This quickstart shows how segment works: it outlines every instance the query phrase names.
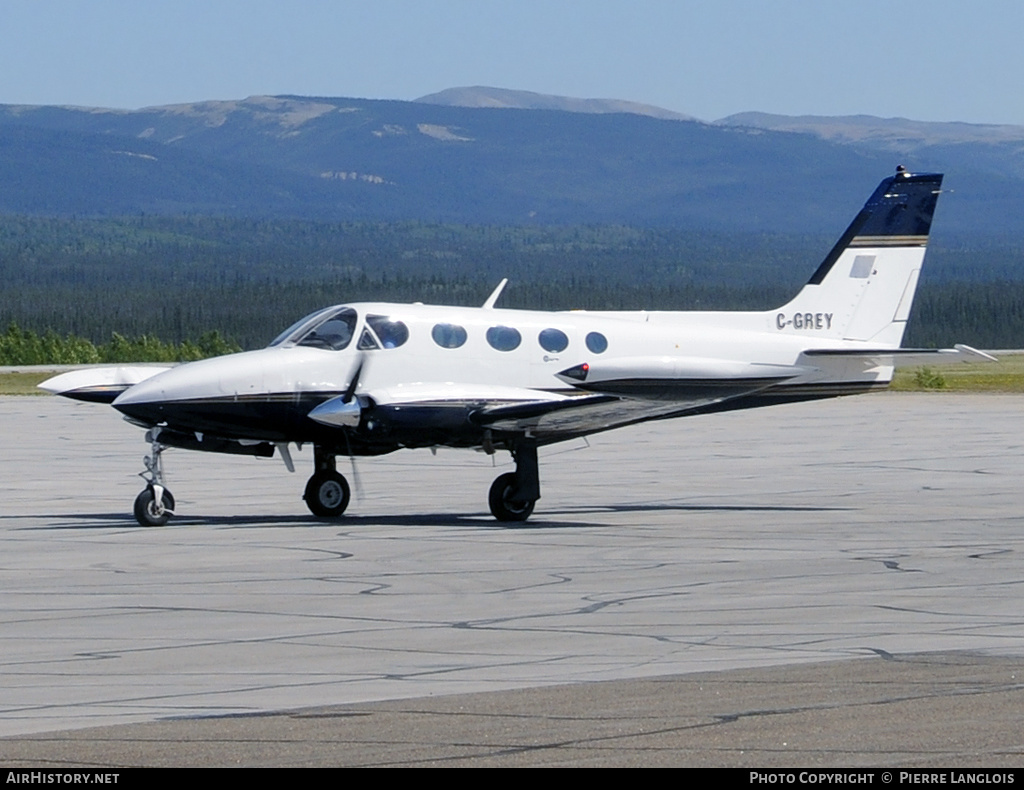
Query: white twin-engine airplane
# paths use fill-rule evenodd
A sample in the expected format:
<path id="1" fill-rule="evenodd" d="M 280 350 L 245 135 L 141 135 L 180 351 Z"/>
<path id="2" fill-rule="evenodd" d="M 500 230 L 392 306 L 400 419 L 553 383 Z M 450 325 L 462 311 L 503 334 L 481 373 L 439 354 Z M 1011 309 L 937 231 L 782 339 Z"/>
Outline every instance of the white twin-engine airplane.
<path id="1" fill-rule="evenodd" d="M 490 511 L 500 521 L 526 521 L 540 497 L 538 447 L 644 421 L 859 393 L 887 386 L 897 364 L 991 357 L 964 346 L 944 350 L 900 349 L 943 176 L 936 174 L 912 175 L 902 168 L 883 181 L 795 299 L 768 312 L 538 312 L 494 308 L 504 280 L 481 308 L 365 303 L 329 307 L 300 320 L 263 349 L 164 368 L 139 366 L 77 370 L 47 380 L 41 388 L 72 398 L 110 403 L 131 422 L 147 429 L 146 487 L 135 501 L 134 514 L 142 525 L 163 525 L 175 509 L 175 500 L 165 486 L 161 455 L 166 447 L 268 457 L 277 450 L 290 470 L 294 469 L 288 445 L 313 444 L 315 470 L 305 489 L 305 502 L 316 517 L 340 517 L 350 502 L 350 486 L 336 468 L 336 456 L 379 455 L 406 448 L 446 446 L 510 452 L 517 468 L 496 478 L 489 492 Z"/>

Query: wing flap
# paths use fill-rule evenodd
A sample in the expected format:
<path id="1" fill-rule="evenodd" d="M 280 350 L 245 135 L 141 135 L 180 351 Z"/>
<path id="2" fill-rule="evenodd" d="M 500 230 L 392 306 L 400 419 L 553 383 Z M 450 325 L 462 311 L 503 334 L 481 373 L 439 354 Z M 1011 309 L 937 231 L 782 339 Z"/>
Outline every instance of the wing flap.
<path id="1" fill-rule="evenodd" d="M 555 401 L 538 401 L 518 404 L 486 406 L 476 410 L 469 416 L 472 422 L 481 427 L 507 433 L 528 433 L 542 443 L 572 438 L 648 420 L 683 414 L 691 409 L 675 403 L 628 399 L 606 394 L 591 394 L 565 398 Z"/>

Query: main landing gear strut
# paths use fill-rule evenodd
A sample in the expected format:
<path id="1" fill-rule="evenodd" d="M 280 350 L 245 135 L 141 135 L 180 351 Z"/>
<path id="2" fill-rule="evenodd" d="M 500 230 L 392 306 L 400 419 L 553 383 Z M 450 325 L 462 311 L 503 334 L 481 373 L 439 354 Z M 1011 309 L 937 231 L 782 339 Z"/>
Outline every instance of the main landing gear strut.
<path id="1" fill-rule="evenodd" d="M 497 520 L 505 522 L 522 522 L 529 518 L 540 495 L 539 472 L 537 446 L 534 441 L 525 440 L 517 443 L 512 449 L 512 456 L 516 463 L 516 471 L 500 475 L 491 486 L 488 499 L 491 512 Z M 346 479 L 336 471 L 336 456 L 320 446 L 314 446 L 314 459 L 315 471 L 305 487 L 304 499 L 310 511 L 318 517 L 333 518 L 341 516 L 345 511 L 350 501 L 350 488 Z"/>
<path id="2" fill-rule="evenodd" d="M 509 522 L 519 522 L 526 521 L 532 513 L 536 502 L 540 497 L 539 470 L 536 441 L 522 440 L 512 448 L 512 456 L 516 463 L 516 471 L 500 475 L 491 486 L 488 499 L 491 512 L 498 521 Z"/>
<path id="3" fill-rule="evenodd" d="M 314 446 L 314 460 L 315 472 L 307 483 L 303 497 L 310 511 L 316 516 L 329 518 L 341 516 L 348 506 L 351 495 L 348 482 L 336 469 L 336 457 L 320 446 Z"/>
<path id="4" fill-rule="evenodd" d="M 146 439 L 151 445 L 151 455 L 143 458 L 147 470 L 139 475 L 147 481 L 147 486 L 135 499 L 133 511 L 138 523 L 143 526 L 164 526 L 174 512 L 175 504 L 174 497 L 164 485 L 162 461 L 162 452 L 168 447 L 158 441 L 160 429 L 154 428 L 147 431 Z"/>

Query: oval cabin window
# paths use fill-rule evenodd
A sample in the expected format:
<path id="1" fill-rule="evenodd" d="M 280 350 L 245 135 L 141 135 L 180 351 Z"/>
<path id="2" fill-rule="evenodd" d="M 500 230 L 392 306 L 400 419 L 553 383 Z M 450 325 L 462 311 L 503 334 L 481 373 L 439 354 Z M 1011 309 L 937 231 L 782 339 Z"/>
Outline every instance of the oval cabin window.
<path id="1" fill-rule="evenodd" d="M 559 329 L 550 328 L 540 331 L 538 338 L 538 342 L 544 350 L 553 353 L 559 353 L 567 348 L 569 340 L 566 334 Z"/>
<path id="2" fill-rule="evenodd" d="M 599 354 L 607 350 L 608 344 L 607 338 L 602 334 L 598 332 L 591 332 L 586 337 L 585 342 L 587 347 L 592 353 Z"/>
<path id="3" fill-rule="evenodd" d="M 437 345 L 443 348 L 452 349 L 461 347 L 467 340 L 467 330 L 461 326 L 452 324 L 442 323 L 434 326 L 431 332 L 432 338 Z"/>
<path id="4" fill-rule="evenodd" d="M 493 348 L 500 351 L 511 351 L 517 348 L 521 342 L 521 335 L 519 331 L 512 327 L 502 326 L 496 326 L 488 329 L 486 333 L 486 338 L 489 345 Z"/>

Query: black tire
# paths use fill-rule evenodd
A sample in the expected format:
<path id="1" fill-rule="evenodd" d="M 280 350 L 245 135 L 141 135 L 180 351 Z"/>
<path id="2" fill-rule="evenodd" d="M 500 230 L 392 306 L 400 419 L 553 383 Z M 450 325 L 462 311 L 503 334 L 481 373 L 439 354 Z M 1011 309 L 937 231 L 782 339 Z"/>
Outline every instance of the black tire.
<path id="1" fill-rule="evenodd" d="M 535 499 L 524 503 L 517 503 L 510 501 L 509 496 L 515 488 L 516 482 L 516 474 L 510 472 L 499 476 L 492 485 L 489 492 L 488 501 L 491 512 L 498 521 L 507 522 L 522 522 L 527 520 L 534 510 Z"/>
<path id="2" fill-rule="evenodd" d="M 148 527 L 165 525 L 168 521 L 175 505 L 173 496 L 165 489 L 162 495 L 160 505 L 157 504 L 154 489 L 150 486 L 141 492 L 136 498 L 133 509 L 134 515 L 140 525 Z"/>
<path id="3" fill-rule="evenodd" d="M 335 472 L 320 472 L 312 476 L 307 483 L 303 497 L 309 509 L 315 516 L 327 518 L 339 517 L 345 512 L 350 500 L 350 488 L 346 479 L 341 475 Z"/>

